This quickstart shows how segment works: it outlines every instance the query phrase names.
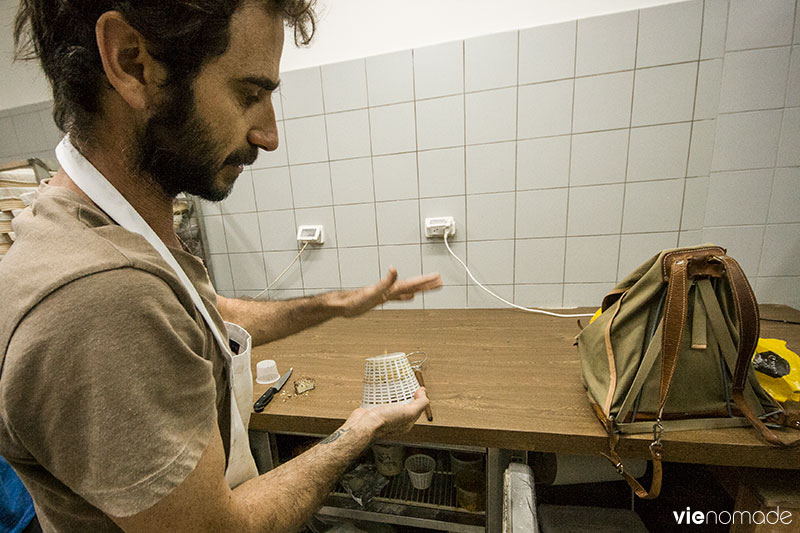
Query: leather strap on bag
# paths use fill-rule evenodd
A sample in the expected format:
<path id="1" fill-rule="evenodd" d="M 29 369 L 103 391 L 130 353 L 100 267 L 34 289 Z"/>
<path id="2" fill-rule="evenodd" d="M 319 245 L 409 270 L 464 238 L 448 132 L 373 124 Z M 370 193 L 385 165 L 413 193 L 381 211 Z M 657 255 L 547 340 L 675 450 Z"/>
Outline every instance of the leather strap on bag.
<path id="1" fill-rule="evenodd" d="M 664 408 L 676 367 L 683 336 L 685 332 L 688 303 L 688 295 L 687 258 L 679 258 L 671 264 L 668 273 L 668 286 L 663 321 L 661 374 L 659 386 L 659 408 L 658 415 L 659 419 Z"/>
<path id="2" fill-rule="evenodd" d="M 617 471 L 625 480 L 638 497 L 642 499 L 654 499 L 658 497 L 661 489 L 663 476 L 662 463 L 662 449 L 660 445 L 654 446 L 655 442 L 651 445 L 649 449 L 653 466 L 652 479 L 649 491 L 644 488 L 638 481 L 625 470 L 622 460 L 616 451 L 616 446 L 619 440 L 619 433 L 610 432 L 609 435 L 609 454 L 600 453 L 610 461 Z"/>
<path id="3" fill-rule="evenodd" d="M 638 497 L 642 499 L 654 499 L 658 497 L 661 489 L 663 476 L 662 463 L 663 452 L 660 432 L 656 435 L 654 430 L 654 440 L 649 447 L 653 468 L 651 487 L 647 490 L 632 476 L 626 470 L 616 449 L 620 437 L 613 418 L 606 417 L 599 405 L 592 405 L 596 415 L 603 425 L 608 435 L 609 447 L 609 453 L 599 453 L 608 460 L 625 480 Z"/>
<path id="4" fill-rule="evenodd" d="M 724 266 L 731 289 L 738 325 L 739 343 L 737 360 L 733 378 L 732 395 L 735 403 L 742 413 L 759 432 L 763 439 L 776 446 L 787 447 L 800 445 L 800 438 L 790 442 L 785 442 L 765 425 L 763 421 L 755 414 L 744 398 L 744 392 L 748 377 L 751 359 L 757 345 L 760 329 L 758 308 L 754 294 L 739 264 L 731 257 L 724 255 L 718 258 Z M 800 429 L 800 424 L 793 420 L 788 426 Z"/>

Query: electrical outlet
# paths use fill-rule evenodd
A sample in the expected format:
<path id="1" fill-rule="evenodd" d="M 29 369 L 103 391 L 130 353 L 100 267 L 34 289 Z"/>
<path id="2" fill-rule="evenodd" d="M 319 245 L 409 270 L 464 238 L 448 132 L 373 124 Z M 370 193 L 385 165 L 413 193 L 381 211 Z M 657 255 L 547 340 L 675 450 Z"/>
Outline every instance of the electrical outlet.
<path id="1" fill-rule="evenodd" d="M 451 216 L 445 216 L 443 217 L 431 217 L 425 219 L 425 235 L 429 238 L 443 238 L 446 229 L 449 238 L 456 233 L 455 219 Z"/>
<path id="2" fill-rule="evenodd" d="M 323 225 L 302 225 L 298 227 L 297 237 L 297 241 L 301 244 L 311 243 L 316 244 L 324 244 L 324 230 Z"/>

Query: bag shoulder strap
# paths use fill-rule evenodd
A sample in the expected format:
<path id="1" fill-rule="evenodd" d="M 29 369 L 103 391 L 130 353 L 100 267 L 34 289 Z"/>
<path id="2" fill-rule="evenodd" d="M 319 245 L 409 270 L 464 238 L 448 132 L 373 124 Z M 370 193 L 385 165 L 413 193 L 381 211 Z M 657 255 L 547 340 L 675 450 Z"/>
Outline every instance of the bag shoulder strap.
<path id="1" fill-rule="evenodd" d="M 800 438 L 790 442 L 785 442 L 765 425 L 763 421 L 757 417 L 744 397 L 744 392 L 747 381 L 752 356 L 756 348 L 760 331 L 759 313 L 754 294 L 739 264 L 730 256 L 724 255 L 719 258 L 724 266 L 731 289 L 735 312 L 737 317 L 739 340 L 738 354 L 733 378 L 732 395 L 735 403 L 742 413 L 759 432 L 763 439 L 774 445 L 784 447 L 791 447 L 800 445 Z M 796 429 L 800 429 L 796 420 L 793 425 Z"/>

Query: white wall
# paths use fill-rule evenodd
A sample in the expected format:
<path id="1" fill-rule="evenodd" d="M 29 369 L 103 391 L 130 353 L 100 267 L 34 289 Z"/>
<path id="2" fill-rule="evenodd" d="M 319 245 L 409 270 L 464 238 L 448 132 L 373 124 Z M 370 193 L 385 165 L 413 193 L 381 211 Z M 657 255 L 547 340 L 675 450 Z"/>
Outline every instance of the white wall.
<path id="1" fill-rule="evenodd" d="M 318 11 L 321 16 L 317 35 L 309 48 L 295 48 L 288 31 L 281 70 L 286 71 L 315 66 L 489 34 L 565 21 L 663 4 L 673 3 L 678 0 L 518 0 L 434 0 L 318 0 Z"/>
<path id="2" fill-rule="evenodd" d="M 12 62 L 13 54 L 13 21 L 18 4 L 18 0 L 0 0 L 0 110 L 8 109 L 51 99 L 50 89 L 44 76 L 36 62 Z"/>
<path id="3" fill-rule="evenodd" d="M 288 31 L 282 66 L 283 71 L 292 70 L 471 37 L 603 14 L 674 2 L 676 0 L 572 0 L 568 2 L 549 0 L 494 0 L 489 8 L 486 1 L 468 0 L 336 0 L 319 0 L 320 22 L 315 40 L 309 48 L 296 49 Z M 34 63 L 13 62 L 12 22 L 19 0 L 0 0 L 0 111 L 50 99 L 50 91 L 46 81 Z"/>

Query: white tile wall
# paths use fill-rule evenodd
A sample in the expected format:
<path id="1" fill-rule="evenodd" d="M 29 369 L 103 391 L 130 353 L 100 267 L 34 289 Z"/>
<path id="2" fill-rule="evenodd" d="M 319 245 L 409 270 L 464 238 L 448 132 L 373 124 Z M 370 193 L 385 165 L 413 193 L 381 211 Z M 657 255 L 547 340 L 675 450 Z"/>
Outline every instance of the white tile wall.
<path id="1" fill-rule="evenodd" d="M 464 101 L 463 96 L 452 96 L 420 101 L 416 105 L 417 137 L 420 150 L 424 150 L 457 146 L 464 144 Z"/>
<path id="2" fill-rule="evenodd" d="M 574 135 L 572 139 L 572 151 L 570 185 L 589 185 L 607 183 L 616 183 L 625 181 L 626 167 L 628 152 L 629 129 L 600 132 Z"/>
<path id="3" fill-rule="evenodd" d="M 362 59 L 321 66 L 322 85 L 325 111 L 329 113 L 348 110 L 365 108 L 367 104 L 367 92 L 365 63 Z"/>
<path id="4" fill-rule="evenodd" d="M 514 240 L 494 240 L 492 241 L 476 241 L 467 243 L 467 253 L 470 269 L 474 276 L 486 284 L 513 284 L 514 266 Z"/>
<path id="5" fill-rule="evenodd" d="M 800 204 L 797 200 L 798 191 L 800 191 L 800 167 L 776 169 L 773 184 L 768 217 L 768 223 L 795 223 L 800 222 Z"/>
<path id="6" fill-rule="evenodd" d="M 789 85 L 786 97 L 786 107 L 793 107 L 800 106 L 800 46 L 793 46 L 791 53 L 791 61 L 789 75 Z"/>
<path id="7" fill-rule="evenodd" d="M 567 134 L 571 132 L 572 119 L 573 79 L 520 86 L 519 88 L 518 131 L 519 138 L 532 138 Z"/>
<path id="8" fill-rule="evenodd" d="M 712 163 L 712 170 L 717 171 L 744 169 L 765 168 L 774 166 L 776 159 L 783 113 L 782 109 L 781 110 L 759 111 L 720 115 L 717 119 L 716 141 Z"/>
<path id="9" fill-rule="evenodd" d="M 321 76 L 320 68 L 316 67 L 282 73 L 281 78 L 281 100 L 283 115 L 286 119 L 322 114 L 324 111 Z"/>
<path id="10" fill-rule="evenodd" d="M 704 0 L 704 7 L 703 24 L 700 55 L 701 59 L 706 59 L 719 57 L 723 56 L 725 48 L 725 36 L 727 28 L 727 21 L 729 6 L 729 0 Z"/>
<path id="11" fill-rule="evenodd" d="M 326 115 L 326 121 L 329 156 L 331 160 L 354 158 L 369 156 L 371 152 L 370 140 L 369 117 L 366 109 L 330 114 Z"/>
<path id="12" fill-rule="evenodd" d="M 414 108 L 412 103 L 402 103 L 370 109 L 370 120 L 372 147 L 372 155 L 396 153 L 416 150 L 416 144 Z"/>
<path id="13" fill-rule="evenodd" d="M 467 92 L 513 86 L 517 84 L 517 56 L 518 32 L 515 31 L 467 39 L 464 43 L 464 66 L 465 88 Z"/>
<path id="14" fill-rule="evenodd" d="M 413 59 L 411 51 L 407 50 L 368 58 L 366 60 L 367 90 L 370 105 L 374 106 L 411 101 L 414 99 L 414 88 Z"/>
<path id="15" fill-rule="evenodd" d="M 516 143 L 512 142 L 497 143 L 466 146 L 466 190 L 467 194 L 485 193 L 507 191 L 513 191 L 515 187 L 515 175 Z"/>
<path id="16" fill-rule="evenodd" d="M 466 144 L 473 144 L 512 140 L 516 139 L 517 87 L 465 94 L 465 116 Z M 457 123 L 452 125 L 457 127 Z"/>
<path id="17" fill-rule="evenodd" d="M 379 280 L 377 247 L 346 248 L 339 248 L 339 262 L 341 275 L 342 287 L 348 287 L 353 288 L 373 284 Z"/>
<path id="18" fill-rule="evenodd" d="M 518 192 L 517 197 L 516 222 L 516 238 L 554 237 L 566 235 L 567 210 L 569 189 L 565 188 L 552 189 Z"/>
<path id="19" fill-rule="evenodd" d="M 514 238 L 514 193 L 495 193 L 497 194 L 467 195 L 467 236 L 471 240 L 510 239 Z"/>
<path id="20" fill-rule="evenodd" d="M 340 161 L 331 161 L 330 167 L 333 199 L 336 204 L 367 202 L 374 200 L 373 177 L 373 168 L 371 158 L 359 158 Z"/>
<path id="21" fill-rule="evenodd" d="M 622 13 L 579 20 L 577 26 L 576 75 L 580 76 L 631 69 L 635 65 L 638 12 L 631 11 Z"/>
<path id="22" fill-rule="evenodd" d="M 418 197 L 417 161 L 416 153 L 407 153 L 383 156 L 377 156 L 373 158 L 373 168 L 375 191 L 375 200 L 380 201 L 409 199 Z"/>
<path id="23" fill-rule="evenodd" d="M 418 152 L 418 170 L 420 197 L 428 197 L 443 196 L 451 194 L 463 194 L 465 190 L 465 151 L 463 147 L 447 149 L 424 151 Z"/>
<path id="24" fill-rule="evenodd" d="M 719 112 L 732 112 L 765 109 L 773 109 L 784 105 L 791 47 L 786 47 L 752 50 L 728 53 L 725 57 L 719 108 Z"/>
<path id="25" fill-rule="evenodd" d="M 562 23 L 523 30 L 519 31 L 519 81 L 520 85 L 532 83 L 574 77 L 575 56 L 576 22 L 567 22 Z"/>
<path id="26" fill-rule="evenodd" d="M 284 121 L 288 160 L 289 164 L 295 165 L 299 164 L 324 161 L 328 161 L 328 151 L 324 116 L 320 115 L 289 120 Z"/>
<path id="27" fill-rule="evenodd" d="M 617 279 L 622 279 L 634 270 L 664 249 L 673 248 L 677 246 L 678 232 L 663 232 L 661 233 L 650 233 L 624 234 L 621 236 L 619 261 Z"/>
<path id="28" fill-rule="evenodd" d="M 300 262 L 295 262 L 283 276 L 279 280 L 278 277 L 296 257 L 297 251 L 281 251 L 267 252 L 263 254 L 267 280 L 268 284 L 274 283 L 273 288 L 269 290 L 271 295 L 273 290 L 285 290 L 298 289 L 302 291 L 303 285 Z M 309 250 L 310 253 L 315 250 Z"/>
<path id="29" fill-rule="evenodd" d="M 295 214 L 293 210 L 282 210 L 280 211 L 267 211 L 258 213 L 258 222 L 261 235 L 261 250 L 293 250 L 297 247 L 296 234 Z M 205 227 L 208 228 L 208 222 Z"/>
<path id="30" fill-rule="evenodd" d="M 792 39 L 792 29 L 796 2 L 792 0 L 770 0 L 766 2 L 759 0 L 731 0 L 729 14 L 726 47 L 726 51 L 790 44 Z"/>
<path id="31" fill-rule="evenodd" d="M 800 107 L 785 109 L 784 111 L 780 142 L 776 165 L 780 167 L 793 166 L 800 166 Z"/>
<path id="32" fill-rule="evenodd" d="M 558 187 L 565 187 L 569 185 L 571 139 L 569 135 L 553 137 L 521 140 L 517 142 L 516 171 L 516 185 L 518 190 Z"/>
<path id="33" fill-rule="evenodd" d="M 373 246 L 377 244 L 375 205 L 372 203 L 336 206 L 334 210 L 336 222 L 336 236 L 339 247 Z"/>
<path id="34" fill-rule="evenodd" d="M 698 59 L 700 47 L 701 27 L 703 8 L 702 0 L 670 4 L 640 11 L 638 42 L 636 62 L 638 67 L 643 67 L 690 61 Z"/>
<path id="35" fill-rule="evenodd" d="M 717 116 L 719 107 L 720 91 L 723 63 L 723 59 L 712 59 L 710 60 L 700 61 L 699 65 L 695 104 L 694 115 L 694 120 L 707 119 L 711 119 Z"/>
<path id="36" fill-rule="evenodd" d="M 683 123 L 635 128 L 631 129 L 627 181 L 634 181 L 681 177 L 685 176 L 690 142 L 691 123 Z"/>
<path id="37" fill-rule="evenodd" d="M 569 193 L 567 236 L 588 235 L 619 234 L 622 215 L 624 188 L 622 184 L 571 188 Z"/>
<path id="38" fill-rule="evenodd" d="M 432 46 L 414 49 L 413 53 L 415 98 L 422 99 L 464 93 L 464 63 L 463 42 L 457 41 Z"/>
<path id="39" fill-rule="evenodd" d="M 529 239 L 518 239 L 516 244 L 515 259 L 515 283 L 536 283 L 560 284 L 563 280 L 564 274 L 564 263 L 566 239 L 559 236 L 559 238 Z"/>
<path id="40" fill-rule="evenodd" d="M 326 244 L 309 248 L 269 295 L 275 299 L 371 283 L 394 264 L 405 277 L 436 269 L 444 273 L 446 288 L 405 304 L 390 303 L 385 308 L 502 306 L 475 287 L 439 244 L 423 237 L 425 216 L 456 216 L 455 251 L 473 267 L 477 276 L 505 297 L 529 305 L 597 305 L 602 295 L 630 270 L 661 248 L 712 241 L 728 247 L 750 277 L 760 297 L 800 306 L 798 258 L 800 167 L 800 33 L 797 0 L 693 0 L 657 7 L 425 47 L 282 74 L 281 91 L 273 97 L 281 140 L 278 151 L 262 155 L 242 176 L 227 201 L 204 209 L 215 281 L 223 294 L 253 296 L 290 262 L 298 250 L 294 236 L 298 223 L 324 224 Z M 44 107 L 0 113 L 0 158 L 46 153 L 58 136 Z"/>
<path id="41" fill-rule="evenodd" d="M 331 180 L 330 175 L 330 165 L 326 162 L 321 163 L 307 164 L 293 166 L 290 170 L 292 187 L 295 207 L 301 208 L 323 206 L 332 204 Z"/>
<path id="42" fill-rule="evenodd" d="M 630 183 L 625 189 L 625 207 L 622 228 L 623 233 L 676 231 L 680 228 L 681 210 L 683 199 L 684 179 L 670 180 Z"/>
<path id="43" fill-rule="evenodd" d="M 573 114 L 573 132 L 580 132 L 594 131 L 630 127 L 631 105 L 633 86 L 633 72 L 622 72 L 576 79 Z"/>
<path id="44" fill-rule="evenodd" d="M 686 63 L 682 64 L 637 70 L 635 81 L 632 126 L 638 126 L 692 120 L 695 95 L 695 89 L 697 77 L 697 63 Z"/>
<path id="45" fill-rule="evenodd" d="M 708 190 L 708 199 L 706 207 L 705 226 L 717 226 L 765 224 L 769 208 L 773 173 L 772 169 L 715 173 L 711 175 Z"/>

